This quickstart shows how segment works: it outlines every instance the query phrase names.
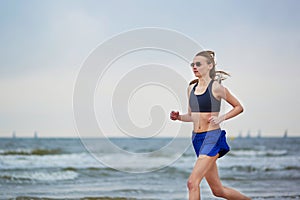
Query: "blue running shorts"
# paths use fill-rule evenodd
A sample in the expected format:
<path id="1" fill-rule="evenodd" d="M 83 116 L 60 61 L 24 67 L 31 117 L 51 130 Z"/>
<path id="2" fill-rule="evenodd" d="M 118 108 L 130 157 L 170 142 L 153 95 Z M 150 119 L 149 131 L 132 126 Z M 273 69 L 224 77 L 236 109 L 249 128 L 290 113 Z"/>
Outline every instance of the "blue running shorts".
<path id="1" fill-rule="evenodd" d="M 220 129 L 215 129 L 217 130 L 213 130 L 205 132 L 198 133 L 194 132 L 192 134 L 192 141 L 195 152 L 197 156 L 201 155 L 214 156 L 218 154 L 219 152 L 219 158 L 223 156 L 227 153 L 229 152 L 230 148 L 227 143 L 226 140 L 226 136 L 225 138 L 226 133 L 225 131 Z"/>

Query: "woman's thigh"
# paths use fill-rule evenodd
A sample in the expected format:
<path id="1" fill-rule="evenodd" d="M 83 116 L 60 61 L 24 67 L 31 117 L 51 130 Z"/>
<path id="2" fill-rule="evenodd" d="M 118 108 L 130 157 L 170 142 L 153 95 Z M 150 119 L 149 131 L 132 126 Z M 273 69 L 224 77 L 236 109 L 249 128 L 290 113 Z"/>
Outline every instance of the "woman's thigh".
<path id="1" fill-rule="evenodd" d="M 200 155 L 197 160 L 194 167 L 189 179 L 192 180 L 200 182 L 206 175 L 208 171 L 209 171 L 212 166 L 216 164 L 216 161 L 219 155 L 217 153 L 217 155 L 212 157 L 210 156 L 204 155 Z"/>
<path id="2" fill-rule="evenodd" d="M 215 161 L 207 171 L 205 175 L 205 178 L 209 185 L 212 190 L 219 190 L 223 188 L 222 184 L 219 177 L 217 166 L 217 165 Z"/>

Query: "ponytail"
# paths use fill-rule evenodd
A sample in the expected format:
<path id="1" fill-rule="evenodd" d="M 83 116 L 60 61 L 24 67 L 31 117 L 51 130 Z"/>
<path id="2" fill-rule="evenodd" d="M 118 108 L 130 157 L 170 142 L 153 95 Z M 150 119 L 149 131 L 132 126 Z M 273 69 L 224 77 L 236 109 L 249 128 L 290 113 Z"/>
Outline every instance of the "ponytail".
<path id="1" fill-rule="evenodd" d="M 206 58 L 208 64 L 212 64 L 213 66 L 214 67 L 210 70 L 209 75 L 211 79 L 219 82 L 220 83 L 224 80 L 229 76 L 231 75 L 226 72 L 218 70 L 217 72 L 215 69 L 216 64 L 215 59 L 215 53 L 212 51 L 208 50 L 206 51 L 202 51 L 195 55 L 198 56 L 202 56 Z M 190 85 L 198 82 L 198 79 L 196 79 L 192 81 L 191 80 Z"/>

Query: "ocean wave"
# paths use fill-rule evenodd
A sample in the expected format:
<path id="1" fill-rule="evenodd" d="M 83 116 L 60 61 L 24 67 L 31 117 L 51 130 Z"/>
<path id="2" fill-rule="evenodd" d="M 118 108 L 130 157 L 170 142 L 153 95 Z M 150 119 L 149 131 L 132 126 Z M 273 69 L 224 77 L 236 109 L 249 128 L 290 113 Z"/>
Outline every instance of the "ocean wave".
<path id="1" fill-rule="evenodd" d="M 14 198 L 8 200 L 72 200 L 70 199 L 75 200 L 136 200 L 135 198 L 119 197 L 91 197 L 75 198 L 50 198 L 40 197 L 24 196 L 21 196 Z"/>
<path id="2" fill-rule="evenodd" d="M 263 172 L 280 171 L 288 171 L 293 170 L 300 171 L 300 166 L 278 166 L 270 167 L 264 166 L 262 167 L 250 165 L 234 165 L 232 166 L 224 167 L 220 167 L 223 169 L 236 171 L 247 172 Z"/>
<path id="3" fill-rule="evenodd" d="M 92 174 L 93 176 L 97 176 L 101 177 L 106 176 L 111 176 L 114 174 L 119 173 L 121 172 L 117 170 L 109 167 L 104 167 L 100 168 L 95 167 L 79 168 L 69 167 L 65 167 L 67 168 L 63 168 L 62 171 L 72 171 L 76 172 L 80 174 L 81 173 L 85 175 Z M 187 170 L 178 168 L 179 167 L 174 167 L 168 166 L 157 171 L 157 173 L 162 173 L 169 176 L 174 177 L 174 175 L 178 176 L 179 175 L 186 177 L 189 175 L 191 170 L 188 168 Z"/>
<path id="4" fill-rule="evenodd" d="M 153 192 L 153 191 L 145 189 L 131 189 L 127 188 L 129 189 L 123 188 L 125 189 L 119 189 L 111 190 L 112 193 L 120 193 L 132 195 L 137 194 L 152 194 Z"/>
<path id="5" fill-rule="evenodd" d="M 84 176 L 91 177 L 100 177 L 98 178 L 109 177 L 118 176 L 119 173 L 117 172 L 120 172 L 112 168 L 106 167 L 101 168 L 93 167 L 82 168 L 66 167 L 67 168 L 63 168 L 62 171 L 73 171 Z"/>
<path id="6" fill-rule="evenodd" d="M 233 150 L 228 154 L 229 156 L 246 157 L 271 157 L 282 156 L 287 155 L 288 151 L 286 150 L 258 150 L 244 149 L 241 149 L 237 150 Z"/>
<path id="7" fill-rule="evenodd" d="M 106 167 L 92 167 L 80 168 L 70 167 L 66 167 L 61 170 L 66 171 L 77 171 L 75 172 L 83 170 L 94 171 L 108 171 L 114 172 L 118 171 L 112 168 Z"/>
<path id="8" fill-rule="evenodd" d="M 168 176 L 174 177 L 174 175 L 179 176 L 177 175 L 182 175 L 184 177 L 188 177 L 190 173 L 191 172 L 183 169 L 180 169 L 176 167 L 166 167 L 158 171 L 163 173 L 166 174 L 170 175 Z"/>
<path id="9" fill-rule="evenodd" d="M 26 149 L 20 150 L 12 150 L 0 151 L 0 155 L 29 155 L 27 156 L 34 155 L 41 155 L 39 156 L 46 155 L 52 155 L 61 154 L 64 152 L 60 149 L 41 149 L 37 148 L 39 149 L 34 149 L 30 150 Z"/>
<path id="10" fill-rule="evenodd" d="M 300 195 L 298 194 L 294 194 L 296 195 L 275 195 L 261 196 L 257 196 L 251 197 L 254 199 L 252 200 L 257 200 L 268 199 L 275 200 L 290 199 L 300 199 Z"/>
<path id="11" fill-rule="evenodd" d="M 4 170 L 0 171 L 0 182 L 15 182 L 22 183 L 34 181 L 39 181 L 48 182 L 68 180 L 73 180 L 80 176 L 83 177 L 91 177 L 96 178 L 110 177 L 119 176 L 120 172 L 112 168 L 107 167 L 103 168 L 92 167 L 82 168 L 70 167 L 60 168 L 55 167 L 51 168 L 44 169 L 46 168 L 36 169 L 12 169 Z"/>
<path id="12" fill-rule="evenodd" d="M 46 155 L 42 156 L 36 155 L 25 156 L 21 155 L 0 155 L 0 170 L 17 169 L 28 169 L 51 168 L 55 167 L 60 168 L 72 167 L 75 168 L 82 168 L 93 167 L 98 168 L 105 167 L 101 163 L 85 152 L 80 153 L 65 154 L 53 155 Z"/>
<path id="13" fill-rule="evenodd" d="M 0 179 L 4 179 L 5 180 L 21 182 L 24 181 L 47 181 L 45 182 L 53 181 L 72 180 L 76 179 L 77 178 L 79 174 L 77 172 L 69 171 L 64 171 L 46 172 L 26 171 L 24 172 L 4 173 L 3 172 L 0 176 Z"/>

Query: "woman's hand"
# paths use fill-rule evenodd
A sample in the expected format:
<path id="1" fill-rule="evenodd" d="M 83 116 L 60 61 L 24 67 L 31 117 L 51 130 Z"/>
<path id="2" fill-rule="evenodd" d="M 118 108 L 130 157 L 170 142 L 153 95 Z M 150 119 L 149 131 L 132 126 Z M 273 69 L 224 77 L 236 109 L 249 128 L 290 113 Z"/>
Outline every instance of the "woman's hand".
<path id="1" fill-rule="evenodd" d="M 224 117 L 211 116 L 208 120 L 208 121 L 214 125 L 218 125 L 219 124 L 223 121 L 224 121 Z"/>
<path id="2" fill-rule="evenodd" d="M 179 112 L 177 111 L 172 111 L 170 114 L 170 119 L 173 120 L 178 120 L 179 114 Z"/>

